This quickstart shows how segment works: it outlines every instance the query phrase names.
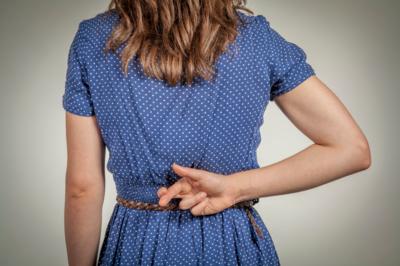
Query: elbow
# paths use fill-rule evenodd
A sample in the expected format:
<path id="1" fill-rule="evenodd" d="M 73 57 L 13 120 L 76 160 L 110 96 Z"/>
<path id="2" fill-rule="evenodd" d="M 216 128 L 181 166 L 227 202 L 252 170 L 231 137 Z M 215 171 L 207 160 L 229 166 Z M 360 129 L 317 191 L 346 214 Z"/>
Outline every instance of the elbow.
<path id="1" fill-rule="evenodd" d="M 360 142 L 358 145 L 360 152 L 360 158 L 361 158 L 360 162 L 360 166 L 361 170 L 365 170 L 369 168 L 370 168 L 372 162 L 371 155 L 370 147 L 368 141 L 365 139 L 361 141 Z"/>
<path id="2" fill-rule="evenodd" d="M 85 179 L 83 178 L 68 178 L 66 184 L 66 194 L 67 198 L 79 200 L 77 199 L 84 199 L 102 196 L 103 195 L 105 190 L 104 184 L 105 183 L 101 182 L 81 181 Z"/>
<path id="3" fill-rule="evenodd" d="M 351 153 L 353 158 L 354 166 L 356 171 L 362 171 L 367 169 L 370 168 L 372 162 L 371 157 L 371 153 L 368 141 L 364 138 L 361 138 L 353 143 L 351 146 Z"/>
<path id="4" fill-rule="evenodd" d="M 101 187 L 97 188 L 93 188 L 71 187 L 67 188 L 67 192 L 65 195 L 66 202 L 71 203 L 71 204 L 74 202 L 78 204 L 84 204 L 89 203 L 95 205 L 93 206 L 98 206 L 102 207 L 104 199 L 105 193 L 104 195 L 105 190 Z"/>
<path id="5" fill-rule="evenodd" d="M 75 199 L 84 199 L 89 196 L 90 197 L 92 193 L 92 189 L 88 187 L 80 186 L 68 186 L 66 191 L 66 195 L 68 198 Z"/>

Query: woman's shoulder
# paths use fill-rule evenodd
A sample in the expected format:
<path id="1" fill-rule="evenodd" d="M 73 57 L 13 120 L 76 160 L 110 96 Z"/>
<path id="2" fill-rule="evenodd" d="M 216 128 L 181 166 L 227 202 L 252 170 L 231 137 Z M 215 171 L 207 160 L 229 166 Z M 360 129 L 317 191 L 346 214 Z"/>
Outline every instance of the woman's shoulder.
<path id="1" fill-rule="evenodd" d="M 119 18 L 118 14 L 113 10 L 108 10 L 97 14 L 91 17 L 86 18 L 80 21 L 78 30 L 78 34 L 79 34 L 87 40 L 91 42 L 92 45 L 100 44 L 103 45 L 106 40 L 111 33 L 116 23 L 118 22 Z"/>
<path id="2" fill-rule="evenodd" d="M 269 31 L 270 25 L 269 20 L 264 15 L 260 14 L 248 14 L 241 11 L 237 11 L 241 21 L 243 22 L 243 30 L 250 33 L 253 37 L 258 38 L 259 38 Z"/>
<path id="3" fill-rule="evenodd" d="M 109 10 L 102 12 L 95 15 L 82 20 L 80 24 L 95 31 L 105 31 L 111 29 L 114 25 L 119 19 L 119 16 L 115 10 Z"/>
<path id="4" fill-rule="evenodd" d="M 244 11 L 238 10 L 236 12 L 238 15 L 240 19 L 243 23 L 245 27 L 249 26 L 254 24 L 256 19 L 258 15 L 253 14 L 249 13 L 245 13 Z"/>

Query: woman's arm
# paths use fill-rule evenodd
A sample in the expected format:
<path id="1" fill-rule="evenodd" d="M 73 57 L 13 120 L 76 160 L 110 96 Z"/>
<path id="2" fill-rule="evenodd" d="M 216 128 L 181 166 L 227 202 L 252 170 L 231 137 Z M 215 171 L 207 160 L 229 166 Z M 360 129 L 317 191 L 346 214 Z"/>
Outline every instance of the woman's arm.
<path id="1" fill-rule="evenodd" d="M 96 265 L 97 256 L 101 230 L 102 208 L 104 197 L 104 165 L 105 147 L 101 137 L 96 123 L 95 116 L 85 117 L 66 112 L 66 134 L 68 154 L 66 176 L 65 207 L 65 235 L 68 258 L 69 265 Z"/>
<path id="2" fill-rule="evenodd" d="M 232 184 L 235 188 L 234 202 L 237 202 L 258 197 L 264 197 L 301 191 L 315 187 L 356 172 L 367 169 L 371 164 L 371 158 L 368 141 L 345 107 L 332 91 L 320 80 L 314 75 L 299 85 L 298 88 L 276 97 L 275 101 L 277 105 L 299 130 L 311 139 L 314 143 L 305 149 L 285 159 L 270 165 L 256 169 L 235 173 L 230 176 L 233 180 Z"/>
<path id="3" fill-rule="evenodd" d="M 276 97 L 275 101 L 279 107 L 294 124 L 300 130 L 315 143 L 305 149 L 283 160 L 268 166 L 234 173 L 229 175 L 216 174 L 202 169 L 196 169 L 173 164 L 172 168 L 181 178 L 168 188 L 164 187 L 160 188 L 157 193 L 160 205 L 167 205 L 172 198 L 181 198 L 179 206 L 183 209 L 190 209 L 193 215 L 206 215 L 216 213 L 225 209 L 238 202 L 260 197 L 291 193 L 308 189 L 321 185 L 339 178 L 368 168 L 371 163 L 371 156 L 367 140 L 345 107 L 329 88 L 314 75 L 308 78 L 294 89 Z"/>

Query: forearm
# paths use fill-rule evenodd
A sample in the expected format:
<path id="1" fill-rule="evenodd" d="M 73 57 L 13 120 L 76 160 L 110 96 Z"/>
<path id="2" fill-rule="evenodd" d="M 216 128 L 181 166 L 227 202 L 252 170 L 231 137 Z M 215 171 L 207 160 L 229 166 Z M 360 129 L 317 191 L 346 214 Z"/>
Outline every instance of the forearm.
<path id="1" fill-rule="evenodd" d="M 261 197 L 291 193 L 309 189 L 329 182 L 339 178 L 367 168 L 369 163 L 366 148 L 362 146 L 350 148 L 343 148 L 313 144 L 292 156 L 271 165 L 236 173 L 231 175 L 232 182 L 236 188 L 235 202 Z"/>
<path id="2" fill-rule="evenodd" d="M 96 264 L 97 255 L 101 232 L 102 210 L 102 206 L 104 198 L 104 193 L 101 187 L 99 190 L 82 193 L 82 195 L 78 195 L 68 192 L 66 193 L 65 202 L 65 235 L 68 257 L 69 266 L 91 266 Z"/>

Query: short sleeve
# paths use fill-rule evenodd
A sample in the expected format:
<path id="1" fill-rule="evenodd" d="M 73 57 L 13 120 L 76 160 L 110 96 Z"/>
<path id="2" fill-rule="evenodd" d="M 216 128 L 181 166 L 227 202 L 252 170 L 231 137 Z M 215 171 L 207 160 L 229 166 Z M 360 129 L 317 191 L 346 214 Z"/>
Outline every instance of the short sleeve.
<path id="1" fill-rule="evenodd" d="M 70 47 L 68 57 L 66 77 L 64 90 L 64 94 L 62 96 L 62 105 L 65 110 L 77 115 L 86 116 L 90 116 L 94 115 L 94 111 L 87 74 L 87 59 L 89 48 L 90 47 L 84 37 L 85 31 L 81 21 Z"/>
<path id="2" fill-rule="evenodd" d="M 270 69 L 270 83 L 269 100 L 274 101 L 276 97 L 290 91 L 295 88 L 312 75 L 315 75 L 315 71 L 312 66 L 308 63 L 306 54 L 304 50 L 296 44 L 291 42 L 286 39 L 278 32 L 274 29 L 263 15 L 257 15 L 256 17 L 264 46 L 267 63 Z"/>

